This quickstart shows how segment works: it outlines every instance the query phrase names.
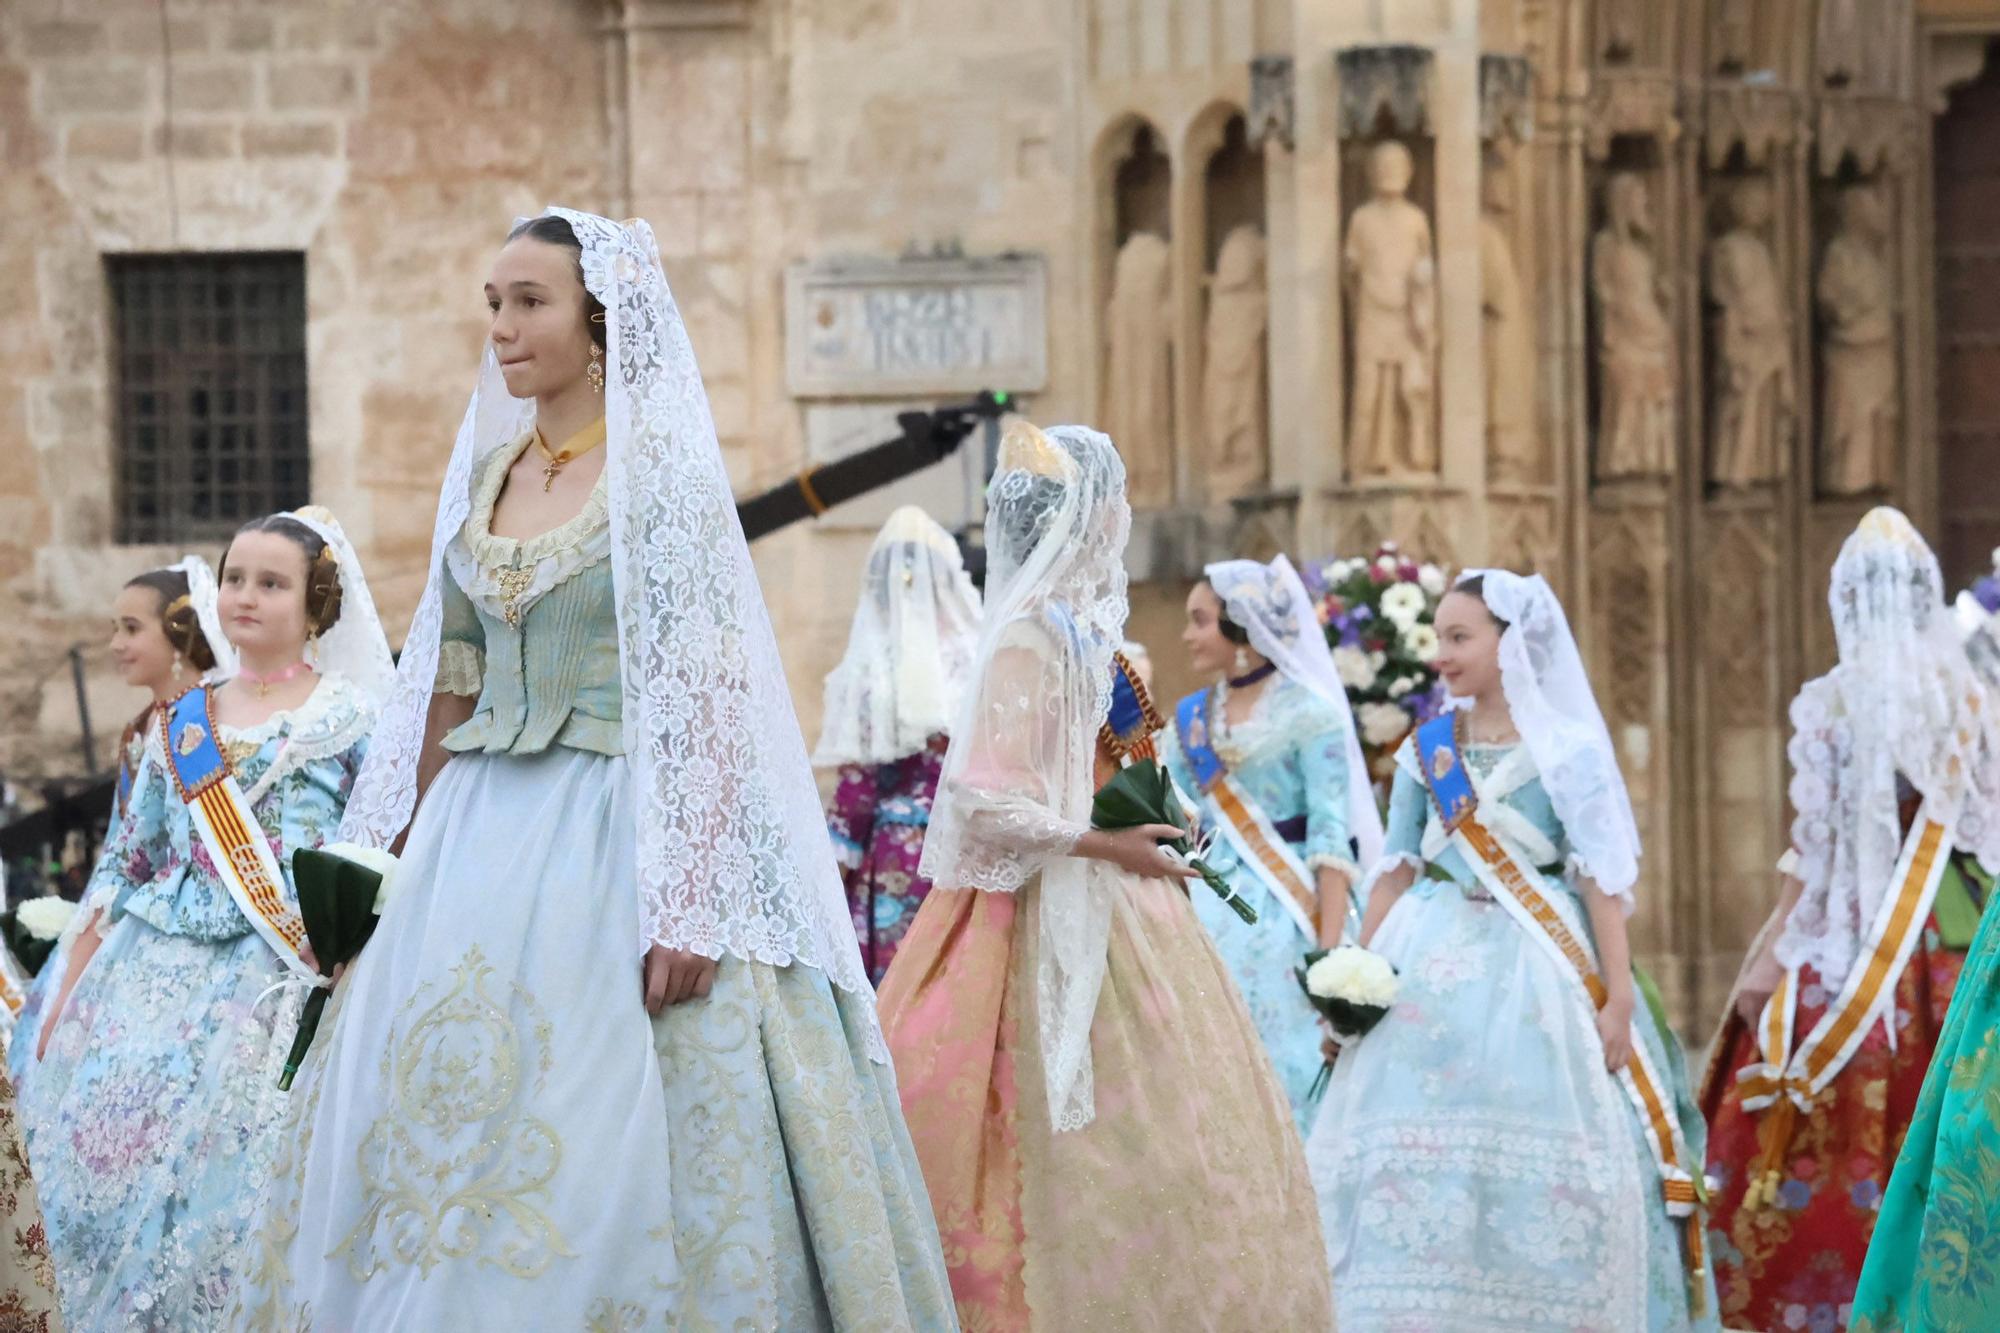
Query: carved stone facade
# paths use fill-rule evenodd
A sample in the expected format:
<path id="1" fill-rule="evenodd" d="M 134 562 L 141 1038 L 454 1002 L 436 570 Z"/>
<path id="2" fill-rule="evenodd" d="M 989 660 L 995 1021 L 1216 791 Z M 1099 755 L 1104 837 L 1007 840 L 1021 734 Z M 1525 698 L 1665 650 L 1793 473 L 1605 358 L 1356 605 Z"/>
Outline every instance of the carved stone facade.
<path id="1" fill-rule="evenodd" d="M 1563 592 L 1591 660 L 1647 836 L 1637 947 L 1690 1032 L 1705 1027 L 1776 887 L 1769 867 L 1785 843 L 1784 704 L 1831 657 L 1823 601 L 1829 552 L 1868 504 L 1891 499 L 1937 537 L 1956 582 L 1998 541 L 2000 292 L 1982 200 L 2000 185 L 2000 87 L 1984 64 L 2000 0 L 1239 0 L 1048 0 L 1032 14 L 975 0 L 449 0 L 422 7 L 288 0 L 253 6 L 17 0 L 0 7 L 0 265 L 15 296 L 0 366 L 0 442 L 23 463 L 0 478 L 0 689 L 0 770 L 31 777 L 79 767 L 64 649 L 93 641 L 118 581 L 179 551 L 110 546 L 113 417 L 104 257 L 163 250 L 297 250 L 307 262 L 312 487 L 355 531 L 393 627 L 415 600 L 435 484 L 480 344 L 484 264 L 509 219 L 550 199 L 652 220 L 707 379 L 733 480 L 746 492 L 891 433 L 896 410 L 955 397 L 987 365 L 1042 418 L 1113 427 L 1133 462 L 1135 636 L 1152 640 L 1163 696 L 1188 680 L 1172 647 L 1183 588 L 1204 561 L 1235 552 L 1351 553 L 1387 537 L 1440 562 L 1539 569 Z M 816 728 L 820 677 L 838 654 L 868 537 L 860 508 L 777 535 L 757 547 L 803 722 Z M 975 465 L 938 468 L 915 493 L 952 524 L 976 514 Z M 100 734 L 132 709 L 95 647 L 85 661 Z M 962 341 L 900 349 L 898 330 Z"/>

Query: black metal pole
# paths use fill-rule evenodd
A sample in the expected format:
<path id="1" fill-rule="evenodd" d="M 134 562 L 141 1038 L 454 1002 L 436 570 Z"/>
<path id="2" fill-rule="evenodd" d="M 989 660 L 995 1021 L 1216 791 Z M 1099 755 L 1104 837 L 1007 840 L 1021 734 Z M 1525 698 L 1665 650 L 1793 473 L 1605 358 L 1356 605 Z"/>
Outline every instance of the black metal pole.
<path id="1" fill-rule="evenodd" d="M 756 539 L 917 472 L 953 454 L 981 421 L 992 421 L 1014 409 L 1011 395 L 1004 392 L 986 391 L 966 403 L 897 415 L 901 436 L 810 470 L 757 496 L 738 502 L 737 512 L 747 540 Z"/>
<path id="2" fill-rule="evenodd" d="M 86 688 L 85 670 L 82 645 L 73 645 L 69 651 L 78 713 L 80 721 L 82 753 L 87 774 L 95 776 L 99 770 L 95 756 L 94 738 Z"/>

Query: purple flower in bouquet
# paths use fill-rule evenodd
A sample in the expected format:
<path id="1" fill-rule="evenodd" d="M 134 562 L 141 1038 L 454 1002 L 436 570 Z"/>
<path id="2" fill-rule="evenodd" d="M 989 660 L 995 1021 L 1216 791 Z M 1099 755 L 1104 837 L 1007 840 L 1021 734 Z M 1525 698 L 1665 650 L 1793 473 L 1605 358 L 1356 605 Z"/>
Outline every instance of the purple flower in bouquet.
<path id="1" fill-rule="evenodd" d="M 1990 574 L 1975 580 L 1971 590 L 1974 598 L 1984 610 L 1990 614 L 2000 611 L 2000 578 Z"/>

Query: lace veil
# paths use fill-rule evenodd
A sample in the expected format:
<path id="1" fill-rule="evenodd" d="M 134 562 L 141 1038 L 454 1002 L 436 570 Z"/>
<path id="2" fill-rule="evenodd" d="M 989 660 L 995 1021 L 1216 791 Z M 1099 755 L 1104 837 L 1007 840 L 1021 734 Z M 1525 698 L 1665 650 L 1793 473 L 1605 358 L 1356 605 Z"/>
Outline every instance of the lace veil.
<path id="1" fill-rule="evenodd" d="M 306 506 L 283 515 L 308 527 L 326 543 L 337 565 L 341 589 L 340 613 L 335 624 L 310 648 L 315 668 L 323 674 L 342 676 L 377 707 L 388 697 L 395 681 L 396 666 L 358 555 L 339 522 L 329 510 L 319 506 Z"/>
<path id="2" fill-rule="evenodd" d="M 1483 599 L 1493 615 L 1507 624 L 1498 647 L 1503 689 L 1511 716 L 1572 848 L 1573 865 L 1631 912 L 1634 907 L 1640 845 L 1636 822 L 1617 758 L 1563 608 L 1544 577 L 1500 570 L 1470 570 L 1460 579 L 1482 578 Z"/>
<path id="3" fill-rule="evenodd" d="M 183 575 L 187 582 L 189 603 L 216 664 L 206 676 L 219 682 L 234 675 L 238 668 L 238 656 L 234 645 L 227 639 L 219 615 L 219 590 L 215 572 L 204 557 L 191 554 L 164 569 Z"/>
<path id="4" fill-rule="evenodd" d="M 1357 865 L 1371 868 L 1380 858 L 1384 841 L 1382 821 L 1347 696 L 1307 590 L 1288 558 L 1280 553 L 1268 566 L 1252 560 L 1230 560 L 1207 565 L 1204 575 L 1223 602 L 1228 619 L 1247 630 L 1252 648 L 1276 666 L 1282 675 L 1317 694 L 1344 718 L 1347 761 L 1347 818 L 1349 832 L 1357 844 Z"/>
<path id="5" fill-rule="evenodd" d="M 569 220 L 581 245 L 585 286 L 606 308 L 606 480 L 624 698 L 623 719 L 638 841 L 639 952 L 651 944 L 783 965 L 820 967 L 842 989 L 871 995 L 807 756 L 780 663 L 778 646 L 735 510 L 700 373 L 649 226 L 552 207 L 548 213 Z M 489 343 L 444 479 L 426 587 L 409 631 L 393 691 L 347 810 L 341 836 L 367 845 L 386 846 L 410 820 L 427 709 L 438 668 L 443 552 L 466 519 L 475 464 L 519 437 L 532 422 L 533 404 L 509 397 Z M 886 1060 L 879 1030 L 871 1033 L 871 1053 Z"/>
<path id="6" fill-rule="evenodd" d="M 989 565 L 986 614 L 969 695 L 954 726 L 922 859 L 923 873 L 941 887 L 1011 892 L 1041 874 L 1037 1007 L 1051 1118 L 1058 1129 L 1080 1128 L 1095 1115 L 1089 1034 L 1106 964 L 1113 868 L 1068 854 L 1088 827 L 1095 784 L 1096 736 L 1109 708 L 1112 656 L 1121 643 L 1128 606 L 1123 556 L 1130 525 L 1123 464 L 1107 436 L 1080 426 L 1056 427 L 1046 433 L 1017 420 L 1003 436 L 998 467 L 988 487 L 985 541 Z"/>
<path id="7" fill-rule="evenodd" d="M 1903 842 L 1897 777 L 1906 780 L 1953 831 L 1955 844 L 2000 867 L 2000 743 L 1991 703 L 1962 646 L 1944 600 L 1942 576 L 1934 555 L 1904 515 L 1891 507 L 1871 509 L 1843 546 L 1832 570 L 1829 599 L 1840 659 L 1831 672 L 1806 684 L 1792 704 L 1793 836 L 1802 891 L 1776 947 L 1785 966 L 1812 965 L 1830 988 L 1842 984 L 1884 896 Z"/>
<path id="8" fill-rule="evenodd" d="M 981 609 L 979 595 L 965 571 L 959 548 L 948 532 L 917 506 L 903 506 L 890 515 L 871 549 L 845 655 L 826 679 L 821 737 L 812 761 L 818 765 L 890 763 L 923 749 L 932 735 L 947 731 L 958 710 L 977 647 Z"/>

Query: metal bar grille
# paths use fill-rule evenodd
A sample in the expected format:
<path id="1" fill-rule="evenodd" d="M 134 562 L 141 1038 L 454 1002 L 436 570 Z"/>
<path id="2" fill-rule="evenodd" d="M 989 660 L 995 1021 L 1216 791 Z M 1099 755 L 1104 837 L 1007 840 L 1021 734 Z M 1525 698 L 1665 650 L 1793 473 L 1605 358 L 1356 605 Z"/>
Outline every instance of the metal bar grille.
<path id="1" fill-rule="evenodd" d="M 252 517 L 305 503 L 309 499 L 304 257 L 297 253 L 107 256 L 117 346 L 119 435 L 118 540 L 132 544 L 214 541 L 225 538 Z"/>

